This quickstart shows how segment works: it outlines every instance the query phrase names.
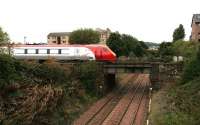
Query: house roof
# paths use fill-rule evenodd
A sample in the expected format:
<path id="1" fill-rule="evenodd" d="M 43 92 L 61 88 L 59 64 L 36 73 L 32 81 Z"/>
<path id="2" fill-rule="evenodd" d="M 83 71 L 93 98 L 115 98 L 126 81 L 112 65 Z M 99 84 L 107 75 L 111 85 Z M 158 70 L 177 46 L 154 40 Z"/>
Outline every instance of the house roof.
<path id="1" fill-rule="evenodd" d="M 192 22 L 200 22 L 200 14 L 193 14 Z"/>
<path id="2" fill-rule="evenodd" d="M 48 37 L 51 36 L 68 36 L 72 33 L 70 32 L 51 32 L 53 33 L 49 33 L 48 36 Z"/>
<path id="3" fill-rule="evenodd" d="M 96 31 L 99 32 L 103 33 L 103 32 L 107 33 L 105 32 L 111 32 L 111 31 L 108 27 L 106 30 L 98 28 L 96 28 Z"/>

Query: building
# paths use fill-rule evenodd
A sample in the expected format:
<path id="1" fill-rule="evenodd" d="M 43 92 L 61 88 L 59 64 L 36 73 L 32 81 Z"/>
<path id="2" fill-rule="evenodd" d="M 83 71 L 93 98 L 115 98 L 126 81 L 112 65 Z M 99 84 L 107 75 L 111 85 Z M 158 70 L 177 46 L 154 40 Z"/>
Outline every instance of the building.
<path id="1" fill-rule="evenodd" d="M 192 30 L 190 38 L 190 40 L 195 41 L 196 41 L 200 42 L 200 14 L 194 14 L 192 19 L 192 23 L 191 24 Z"/>
<path id="2" fill-rule="evenodd" d="M 53 33 L 49 33 L 47 37 L 48 37 L 48 44 L 69 44 L 69 36 L 71 32 L 55 32 Z"/>
<path id="3" fill-rule="evenodd" d="M 100 44 L 106 44 L 106 42 L 109 37 L 111 33 L 111 31 L 108 27 L 105 31 L 104 29 L 96 28 L 96 30 L 100 35 Z"/>
<path id="4" fill-rule="evenodd" d="M 48 44 L 69 44 L 69 37 L 71 32 L 52 32 L 54 33 L 49 33 L 47 37 L 48 37 Z M 111 33 L 111 31 L 108 27 L 106 30 L 98 28 L 96 28 L 95 32 L 96 30 L 99 34 L 100 40 L 100 44 L 106 44 L 106 42 L 109 37 Z"/>

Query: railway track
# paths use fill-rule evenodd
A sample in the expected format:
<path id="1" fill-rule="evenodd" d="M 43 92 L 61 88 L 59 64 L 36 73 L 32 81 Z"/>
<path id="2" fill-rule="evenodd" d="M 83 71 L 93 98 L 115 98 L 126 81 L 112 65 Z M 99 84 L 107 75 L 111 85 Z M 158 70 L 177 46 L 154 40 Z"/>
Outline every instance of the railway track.
<path id="1" fill-rule="evenodd" d="M 149 83 L 148 77 L 150 76 L 142 74 L 138 75 L 136 74 L 132 74 L 126 78 L 128 78 L 128 79 L 126 83 L 119 89 L 114 91 L 109 94 L 104 98 L 100 100 L 92 106 L 90 107 L 91 108 L 78 118 L 73 124 L 76 125 L 130 125 L 135 124 L 140 125 L 144 119 L 141 115 L 145 115 L 145 109 L 144 111 L 147 101 L 147 87 Z"/>

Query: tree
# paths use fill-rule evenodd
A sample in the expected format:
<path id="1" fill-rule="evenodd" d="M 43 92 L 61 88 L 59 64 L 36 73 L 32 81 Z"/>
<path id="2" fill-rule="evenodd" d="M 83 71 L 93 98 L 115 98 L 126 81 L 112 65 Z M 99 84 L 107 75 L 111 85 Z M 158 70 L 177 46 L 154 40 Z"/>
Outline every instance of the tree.
<path id="1" fill-rule="evenodd" d="M 100 41 L 99 34 L 99 33 L 91 29 L 80 29 L 73 31 L 70 35 L 69 39 L 69 43 L 72 44 L 91 44 L 98 43 Z"/>
<path id="2" fill-rule="evenodd" d="M 123 55 L 128 56 L 129 56 L 130 52 L 134 53 L 137 57 L 138 55 L 138 53 L 136 53 L 136 49 L 138 44 L 138 40 L 130 35 L 122 34 L 121 37 L 123 44 L 124 48 L 123 49 Z"/>
<path id="3" fill-rule="evenodd" d="M 139 41 L 141 45 L 144 49 L 148 49 L 149 48 L 145 42 L 141 41 Z"/>
<path id="4" fill-rule="evenodd" d="M 129 56 L 131 52 L 132 54 L 130 55 L 134 55 L 133 54 L 138 57 L 139 57 L 143 56 L 145 52 L 145 47 L 144 49 L 142 43 L 135 38 L 130 35 L 124 34 L 120 35 L 119 33 L 111 33 L 111 34 L 106 44 L 116 53 L 118 57 L 121 56 Z"/>
<path id="5" fill-rule="evenodd" d="M 123 45 L 121 37 L 122 36 L 118 33 L 111 33 L 110 36 L 106 42 L 106 43 L 110 48 L 110 49 L 114 51 L 118 57 L 123 55 Z"/>
<path id="6" fill-rule="evenodd" d="M 175 41 L 184 39 L 185 35 L 185 31 L 183 25 L 181 24 L 180 23 L 179 27 L 174 30 L 173 35 L 173 42 L 175 42 Z"/>
<path id="7" fill-rule="evenodd" d="M 182 83 L 186 83 L 190 81 L 196 79 L 194 78 L 199 78 L 200 74 L 200 65 L 199 67 L 200 63 L 200 49 L 198 46 L 198 51 L 197 51 L 195 56 L 191 59 L 190 59 L 188 63 L 186 63 L 184 69 L 182 79 Z"/>
<path id="8" fill-rule="evenodd" d="M 172 47 L 172 43 L 170 42 L 162 42 L 159 47 L 158 52 L 160 56 L 163 60 L 169 62 L 167 61 L 172 61 L 173 52 Z"/>
<path id="9" fill-rule="evenodd" d="M 174 55 L 179 56 L 183 56 L 185 59 L 190 60 L 195 54 L 198 50 L 198 47 L 200 44 L 196 42 L 187 41 L 179 40 L 177 41 L 172 43 L 172 50 Z"/>
<path id="10" fill-rule="evenodd" d="M 9 39 L 9 37 L 7 33 L 3 31 L 1 27 L 0 28 L 0 45 L 3 45 L 8 43 Z"/>

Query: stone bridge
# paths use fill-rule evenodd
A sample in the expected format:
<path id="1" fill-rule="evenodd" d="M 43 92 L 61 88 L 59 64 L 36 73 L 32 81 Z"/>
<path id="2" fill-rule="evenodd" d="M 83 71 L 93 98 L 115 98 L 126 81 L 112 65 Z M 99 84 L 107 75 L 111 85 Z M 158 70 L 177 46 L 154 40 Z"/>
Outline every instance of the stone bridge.
<path id="1" fill-rule="evenodd" d="M 115 85 L 116 74 L 121 73 L 143 73 L 150 74 L 151 85 L 155 88 L 159 88 L 160 87 L 160 83 L 166 82 L 166 81 L 175 79 L 175 78 L 180 76 L 181 73 L 183 68 L 183 64 L 181 63 L 171 63 L 153 62 L 118 62 L 116 63 L 98 63 L 100 67 L 99 69 L 100 69 L 104 76 L 104 82 L 107 87 L 105 88 L 113 88 Z M 75 62 L 77 63 L 67 63 L 68 65 L 70 64 L 74 67 L 79 67 L 79 65 L 80 63 Z M 65 62 L 61 64 L 66 64 Z"/>
<path id="2" fill-rule="evenodd" d="M 114 86 L 115 82 L 115 77 L 117 73 L 145 73 L 150 74 L 150 78 L 152 86 L 159 89 L 161 81 L 162 82 L 171 79 L 173 79 L 178 76 L 179 76 L 182 71 L 183 65 L 182 63 L 171 63 L 153 62 L 146 62 L 148 63 L 142 62 L 141 63 L 127 62 L 129 63 L 123 62 L 120 63 L 110 64 L 103 64 L 105 81 L 108 86 Z"/>

